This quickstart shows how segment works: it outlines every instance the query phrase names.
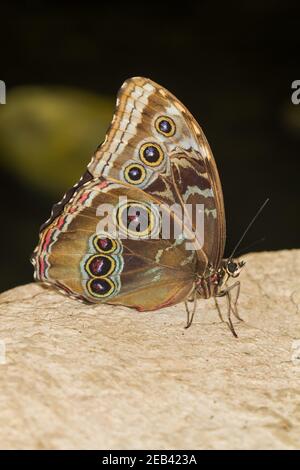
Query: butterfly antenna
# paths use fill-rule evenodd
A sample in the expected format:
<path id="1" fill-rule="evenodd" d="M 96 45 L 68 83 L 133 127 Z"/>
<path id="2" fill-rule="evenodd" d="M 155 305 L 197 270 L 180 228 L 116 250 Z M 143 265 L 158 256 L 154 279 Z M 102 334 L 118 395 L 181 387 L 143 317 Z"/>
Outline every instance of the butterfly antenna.
<path id="1" fill-rule="evenodd" d="M 259 239 L 254 241 L 248 245 L 244 248 L 243 248 L 236 253 L 236 257 L 239 257 L 242 253 L 246 253 L 249 249 L 258 244 L 261 243 L 266 240 L 266 237 L 263 237 Z"/>
<path id="2" fill-rule="evenodd" d="M 245 236 L 255 221 L 266 205 L 269 201 L 269 198 L 267 198 L 256 213 L 255 215 L 250 222 L 240 238 L 238 242 L 234 248 L 229 258 L 230 259 L 232 259 L 237 249 L 240 245 Z"/>

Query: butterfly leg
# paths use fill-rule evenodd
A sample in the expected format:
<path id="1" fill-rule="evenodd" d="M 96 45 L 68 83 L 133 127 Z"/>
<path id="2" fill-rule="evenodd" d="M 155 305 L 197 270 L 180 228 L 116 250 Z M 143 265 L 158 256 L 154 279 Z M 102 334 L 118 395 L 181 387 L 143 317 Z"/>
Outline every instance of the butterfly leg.
<path id="1" fill-rule="evenodd" d="M 221 310 L 216 297 L 214 297 L 215 305 L 218 312 L 219 317 L 222 323 L 223 322 L 224 322 L 223 316 L 222 315 Z"/>
<path id="2" fill-rule="evenodd" d="M 236 295 L 235 299 L 233 303 L 233 312 L 237 319 L 241 320 L 239 321 L 244 321 L 239 315 L 238 311 L 237 304 L 239 298 L 240 292 L 240 285 L 241 285 L 239 281 L 236 282 L 237 287 L 236 291 Z"/>
<path id="3" fill-rule="evenodd" d="M 191 325 L 193 321 L 194 315 L 196 310 L 197 302 L 197 294 L 196 290 L 195 290 L 193 298 L 193 307 L 191 311 L 189 310 L 188 303 L 189 302 L 185 301 L 185 306 L 187 314 L 187 323 L 185 327 L 185 329 L 189 328 Z M 190 301 L 191 301 L 191 299 L 187 300 Z"/>
<path id="4" fill-rule="evenodd" d="M 239 315 L 237 305 L 238 300 L 240 293 L 240 281 L 236 281 L 236 282 L 227 288 L 226 291 L 227 291 L 230 298 L 231 309 L 234 316 L 240 321 L 244 321 Z M 232 303 L 231 293 L 235 288 L 236 292 L 236 293 L 234 301 Z"/>
<path id="5" fill-rule="evenodd" d="M 231 319 L 231 314 L 232 308 L 231 301 L 230 292 L 228 289 L 225 294 L 226 296 L 228 309 L 227 310 L 227 324 L 230 330 L 235 338 L 238 338 L 238 336 L 235 330 Z"/>
<path id="6" fill-rule="evenodd" d="M 227 302 L 227 319 L 226 323 L 233 335 L 233 336 L 237 338 L 238 336 L 234 328 L 231 318 L 231 312 L 233 312 L 231 302 L 230 292 L 231 288 L 224 290 L 219 293 L 218 297 L 224 297 L 225 295 Z M 224 322 L 224 320 L 218 303 L 216 297 L 215 298 L 215 304 L 217 308 L 219 316 L 222 322 Z"/>

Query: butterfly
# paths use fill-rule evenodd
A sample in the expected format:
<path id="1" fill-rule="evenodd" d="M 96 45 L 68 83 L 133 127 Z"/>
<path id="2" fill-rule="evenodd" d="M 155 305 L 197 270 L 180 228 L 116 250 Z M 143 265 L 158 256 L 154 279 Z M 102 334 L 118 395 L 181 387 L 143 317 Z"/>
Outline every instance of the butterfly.
<path id="1" fill-rule="evenodd" d="M 219 315 L 223 319 L 217 298 L 224 296 L 228 299 L 227 324 L 236 337 L 231 318 L 231 313 L 240 319 L 236 308 L 240 289 L 239 280 L 228 286 L 229 279 L 238 277 L 244 264 L 230 257 L 223 259 L 226 235 L 224 206 L 221 183 L 213 155 L 202 129 L 184 105 L 166 89 L 147 78 L 135 77 L 125 81 L 118 93 L 115 113 L 104 141 L 97 149 L 83 176 L 75 186 L 67 192 L 61 201 L 53 206 L 51 216 L 41 227 L 38 244 L 31 259 L 34 266 L 34 276 L 37 281 L 49 283 L 75 299 L 91 303 L 105 303 L 121 305 L 143 311 L 157 310 L 185 301 L 188 328 L 192 323 L 198 299 L 214 298 Z M 189 302 L 193 302 L 193 307 L 189 309 Z"/>

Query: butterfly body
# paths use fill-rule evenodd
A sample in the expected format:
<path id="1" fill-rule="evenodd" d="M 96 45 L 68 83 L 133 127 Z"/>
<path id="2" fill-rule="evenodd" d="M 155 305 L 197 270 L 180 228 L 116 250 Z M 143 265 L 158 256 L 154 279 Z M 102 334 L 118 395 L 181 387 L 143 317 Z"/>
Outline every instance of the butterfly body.
<path id="1" fill-rule="evenodd" d="M 216 165 L 210 148 L 201 128 L 183 104 L 164 88 L 148 79 L 136 77 L 126 81 L 120 90 L 117 101 L 117 109 L 104 142 L 97 150 L 84 175 L 62 201 L 54 206 L 51 217 L 41 228 L 39 243 L 32 257 L 36 280 L 50 283 L 76 299 L 94 303 L 103 302 L 128 306 L 140 311 L 160 309 L 193 298 L 207 298 L 222 295 L 228 277 L 237 275 L 241 266 L 231 260 L 223 260 L 225 237 L 225 217 L 222 190 Z M 236 269 L 228 270 L 229 263 L 234 263 Z"/>

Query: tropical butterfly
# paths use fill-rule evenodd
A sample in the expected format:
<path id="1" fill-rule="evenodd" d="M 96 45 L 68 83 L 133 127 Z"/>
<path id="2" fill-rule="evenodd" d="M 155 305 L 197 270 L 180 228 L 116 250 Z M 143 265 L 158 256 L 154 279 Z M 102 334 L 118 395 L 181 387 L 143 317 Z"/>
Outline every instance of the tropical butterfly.
<path id="1" fill-rule="evenodd" d="M 41 228 L 39 242 L 32 256 L 36 280 L 52 284 L 72 297 L 87 302 L 117 304 L 143 311 L 156 310 L 185 301 L 187 313 L 187 328 L 191 325 L 196 307 L 196 299 L 214 297 L 219 314 L 222 319 L 217 297 L 226 296 L 228 301 L 227 322 L 232 332 L 236 336 L 230 316 L 232 312 L 238 319 L 237 304 L 240 286 L 238 281 L 228 286 L 227 281 L 238 276 L 244 264 L 232 258 L 223 259 L 226 234 L 224 206 L 221 185 L 215 161 L 203 131 L 190 113 L 180 101 L 163 87 L 146 78 L 135 77 L 125 81 L 118 94 L 115 113 L 104 142 L 99 146 L 80 181 L 53 207 L 50 219 Z M 163 232 L 167 220 L 170 228 L 167 237 Z M 107 230 L 108 219 L 116 230 Z M 194 302 L 192 310 L 188 306 L 189 300 Z M 202 221 L 200 229 L 197 223 L 199 216 Z M 230 298 L 235 288 L 235 299 Z M 174 206 L 180 211 L 171 211 Z M 110 208 L 110 219 L 106 218 Z M 188 239 L 191 244 L 187 250 Z"/>

